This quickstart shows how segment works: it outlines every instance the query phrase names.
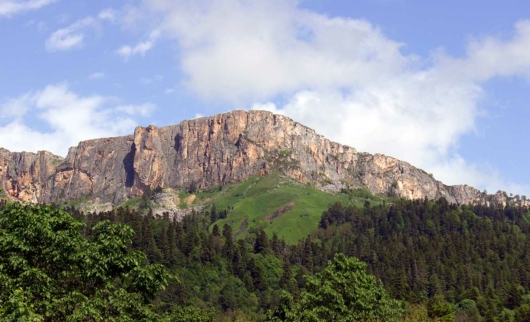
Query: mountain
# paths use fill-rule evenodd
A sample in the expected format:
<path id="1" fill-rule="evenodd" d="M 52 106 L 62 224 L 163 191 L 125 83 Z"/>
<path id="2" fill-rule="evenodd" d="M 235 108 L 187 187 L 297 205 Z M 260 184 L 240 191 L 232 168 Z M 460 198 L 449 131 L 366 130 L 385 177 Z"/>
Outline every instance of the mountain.
<path id="1" fill-rule="evenodd" d="M 297 182 L 310 185 L 328 192 L 337 192 L 344 188 L 365 188 L 378 195 L 402 197 L 412 199 L 436 199 L 443 197 L 455 204 L 492 203 L 505 204 L 511 200 L 529 206 L 530 201 L 510 198 L 504 193 L 489 195 L 467 185 L 448 186 L 435 179 L 428 173 L 405 162 L 383 155 L 358 152 L 354 148 L 331 141 L 311 129 L 284 116 L 264 111 L 233 111 L 226 113 L 182 122 L 176 125 L 159 128 L 151 125 L 147 127 L 137 127 L 133 135 L 84 141 L 69 150 L 67 157 L 63 158 L 44 151 L 36 153 L 0 151 L 0 182 L 6 197 L 36 203 L 49 203 L 67 200 L 89 200 L 94 204 L 111 207 L 154 190 L 167 189 L 204 189 L 235 182 L 242 182 L 256 175 L 264 176 L 276 171 Z"/>

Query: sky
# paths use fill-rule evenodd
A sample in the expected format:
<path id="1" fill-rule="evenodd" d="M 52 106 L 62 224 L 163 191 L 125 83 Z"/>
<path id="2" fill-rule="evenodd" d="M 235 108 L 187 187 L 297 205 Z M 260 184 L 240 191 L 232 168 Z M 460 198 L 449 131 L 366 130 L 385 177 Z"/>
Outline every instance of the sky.
<path id="1" fill-rule="evenodd" d="M 264 109 L 288 116 L 333 140 L 369 153 L 381 153 L 401 159 L 425 170 L 447 184 L 467 184 L 492 193 L 499 190 L 530 196 L 528 125 L 530 118 L 530 2 L 510 0 L 427 1 L 417 0 L 191 0 L 0 0 L 0 147 L 15 151 L 47 150 L 63 156 L 81 140 L 131 134 L 136 126 L 177 124 L 181 121 L 237 109 Z"/>

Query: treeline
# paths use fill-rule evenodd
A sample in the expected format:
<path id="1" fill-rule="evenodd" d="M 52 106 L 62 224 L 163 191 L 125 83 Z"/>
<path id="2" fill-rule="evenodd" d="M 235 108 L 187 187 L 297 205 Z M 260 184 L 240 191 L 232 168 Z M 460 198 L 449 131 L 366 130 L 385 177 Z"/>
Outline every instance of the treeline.
<path id="1" fill-rule="evenodd" d="M 379 280 L 366 272 L 366 264 L 356 258 L 337 253 L 322 271 L 304 279 L 305 287 L 293 294 L 282 290 L 277 304 L 265 312 L 261 299 L 267 299 L 267 294 L 278 287 L 270 284 L 278 255 L 273 250 L 265 233 L 260 233 L 251 250 L 245 240 L 235 242 L 230 226 L 223 226 L 222 238 L 216 225 L 211 234 L 195 233 L 195 229 L 203 224 L 200 218 L 208 216 L 195 213 L 181 224 L 161 220 L 152 225 L 152 218 L 125 209 L 96 216 L 76 214 L 85 224 L 64 211 L 50 206 L 0 202 L 0 320 L 44 322 L 51 321 L 162 321 L 199 322 L 255 320 L 297 322 L 316 321 L 401 321 L 404 313 L 402 302 L 391 298 Z M 211 300 L 201 302 L 199 297 L 186 297 L 186 289 L 164 265 L 180 275 L 190 271 L 191 288 L 204 296 L 213 296 Z M 279 280 L 279 287 L 284 288 L 294 283 L 288 261 Z M 130 226 L 137 225 L 138 235 Z M 149 254 L 149 258 L 142 251 L 132 248 L 140 248 Z M 223 240 L 217 246 L 215 240 Z M 198 246 L 203 252 L 197 254 Z M 133 244 L 132 236 L 137 236 Z"/>
<path id="2" fill-rule="evenodd" d="M 323 214 L 318 231 L 310 236 L 326 250 L 326 254 L 338 252 L 357 257 L 368 264 L 370 272 L 381 278 L 392 296 L 410 303 L 426 303 L 431 310 L 430 315 L 440 317 L 461 311 L 466 313 L 468 319 L 475 321 L 530 321 L 530 214 L 528 208 L 511 206 L 504 207 L 462 206 L 447 203 L 444 198 L 434 202 L 423 200 L 399 200 L 389 206 L 366 207 L 362 209 L 334 204 Z M 434 312 L 433 305 L 443 306 L 445 300 L 454 306 L 445 312 Z"/>
<path id="3" fill-rule="evenodd" d="M 133 248 L 141 250 L 145 253 L 150 263 L 162 263 L 179 278 L 180 282 L 169 285 L 165 291 L 160 292 L 155 303 L 160 312 L 167 310 L 176 303 L 182 306 L 193 305 L 207 311 L 213 310 L 228 318 L 240 318 L 244 320 L 256 320 L 278 304 L 282 289 L 288 289 L 295 294 L 299 294 L 299 289 L 303 287 L 305 282 L 303 275 L 310 273 L 306 269 L 298 267 L 291 268 L 286 256 L 290 251 L 290 246 L 275 236 L 271 240 L 264 232 L 260 232 L 257 238 L 235 240 L 231 226 L 225 225 L 221 228 L 216 225 L 209 231 L 213 219 L 224 215 L 225 209 L 217 214 L 214 207 L 206 213 L 194 212 L 179 222 L 169 219 L 168 213 L 160 220 L 155 220 L 150 214 L 144 215 L 128 208 L 121 208 L 113 211 L 96 214 L 84 214 L 74 209 L 68 209 L 75 217 L 85 223 L 84 233 L 88 238 L 92 232 L 90 228 L 102 220 L 126 224 L 132 227 L 136 233 L 131 240 Z"/>
<path id="4" fill-rule="evenodd" d="M 383 204 L 373 207 L 366 203 L 364 208 L 346 207 L 339 204 L 332 205 L 323 215 L 317 230 L 295 245 L 289 245 L 275 235 L 267 236 L 263 230 L 254 236 L 236 240 L 230 226 L 219 227 L 214 223 L 219 214 L 214 207 L 203 213 L 193 213 L 179 222 L 171 221 L 168 214 L 160 221 L 126 208 L 104 213 L 85 215 L 71 208 L 72 214 L 87 224 L 84 234 L 91 235 L 90 227 L 104 219 L 129 225 L 137 232 L 133 237 L 133 247 L 144 251 L 151 263 L 162 263 L 178 276 L 182 283 L 171 285 L 156 298 L 157 310 L 168 310 L 175 302 L 182 306 L 193 305 L 208 310 L 212 309 L 229 319 L 256 320 L 280 305 L 282 291 L 288 292 L 296 303 L 307 284 L 304 276 L 319 273 L 338 252 L 357 257 L 368 264 L 368 271 L 381 280 L 392 297 L 409 303 L 407 319 L 421 321 L 427 319 L 470 321 L 530 321 L 530 214 L 526 207 L 455 206 L 441 199 L 435 202 L 424 200 L 395 200 L 389 205 Z M 227 216 L 224 209 L 221 216 Z"/>

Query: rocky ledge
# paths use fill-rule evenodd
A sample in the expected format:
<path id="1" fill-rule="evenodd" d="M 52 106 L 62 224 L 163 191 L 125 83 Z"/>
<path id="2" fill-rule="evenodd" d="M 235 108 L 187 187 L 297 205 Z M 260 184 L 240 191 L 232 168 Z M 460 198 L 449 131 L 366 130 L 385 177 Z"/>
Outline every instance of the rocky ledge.
<path id="1" fill-rule="evenodd" d="M 44 151 L 36 153 L 0 151 L 0 181 L 7 197 L 33 203 L 48 203 L 85 198 L 96 198 L 106 204 L 119 205 L 128 198 L 140 196 L 146 191 L 161 188 L 188 188 L 192 186 L 198 189 L 245 180 L 256 174 L 265 175 L 273 171 L 279 171 L 296 181 L 313 185 L 332 192 L 345 188 L 366 188 L 375 194 L 404 197 L 411 199 L 426 198 L 431 199 L 446 198 L 449 202 L 458 204 L 487 203 L 505 204 L 514 201 L 522 205 L 530 206 L 529 200 L 510 198 L 504 193 L 489 195 L 467 185 L 447 186 L 424 171 L 400 160 L 380 154 L 358 153 L 354 148 L 330 141 L 313 130 L 284 116 L 264 111 L 234 111 L 226 113 L 182 122 L 177 125 L 158 128 L 154 126 L 137 127 L 133 135 L 84 141 L 69 150 L 67 157 L 63 158 Z"/>

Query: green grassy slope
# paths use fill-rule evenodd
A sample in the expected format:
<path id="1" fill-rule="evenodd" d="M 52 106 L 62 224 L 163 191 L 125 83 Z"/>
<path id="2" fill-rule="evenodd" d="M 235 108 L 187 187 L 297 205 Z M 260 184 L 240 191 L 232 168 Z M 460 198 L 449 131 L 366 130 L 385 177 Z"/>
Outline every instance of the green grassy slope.
<path id="1" fill-rule="evenodd" d="M 227 218 L 219 220 L 215 223 L 221 228 L 225 224 L 229 224 L 238 237 L 243 237 L 263 228 L 271 237 L 274 231 L 280 238 L 284 238 L 289 243 L 293 243 L 308 235 L 310 231 L 317 227 L 322 213 L 329 205 L 338 201 L 344 204 L 355 204 L 361 207 L 367 199 L 363 198 L 350 196 L 342 193 L 334 194 L 327 193 L 309 186 L 295 182 L 278 174 L 273 174 L 263 177 L 255 176 L 243 182 L 227 185 L 210 192 L 201 192 L 196 194 L 197 198 L 193 204 L 215 204 L 217 211 L 231 207 Z M 379 198 L 369 197 L 372 205 L 379 203 Z"/>
<path id="2" fill-rule="evenodd" d="M 229 224 L 238 238 L 246 236 L 262 229 L 271 237 L 275 232 L 279 238 L 283 238 L 289 243 L 294 243 L 308 235 L 312 230 L 316 228 L 323 212 L 332 204 L 338 201 L 346 205 L 353 205 L 362 206 L 368 199 L 372 205 L 380 203 L 381 199 L 370 194 L 368 190 L 358 191 L 352 195 L 342 193 L 332 194 L 324 192 L 309 185 L 300 184 L 276 172 L 265 176 L 254 176 L 245 181 L 211 188 L 191 194 L 182 190 L 170 189 L 165 189 L 165 193 L 173 194 L 177 199 L 176 205 L 181 209 L 189 207 L 202 206 L 209 210 L 214 203 L 218 212 L 225 209 L 229 209 L 227 218 L 214 222 L 222 229 L 223 224 Z M 90 204 L 91 200 L 90 195 L 76 200 L 68 200 L 58 204 L 63 207 L 82 207 Z M 138 197 L 127 200 L 119 206 L 124 207 L 138 208 L 142 202 L 142 198 Z M 153 207 L 152 198 L 148 204 Z M 142 210 L 147 213 L 146 209 Z"/>

